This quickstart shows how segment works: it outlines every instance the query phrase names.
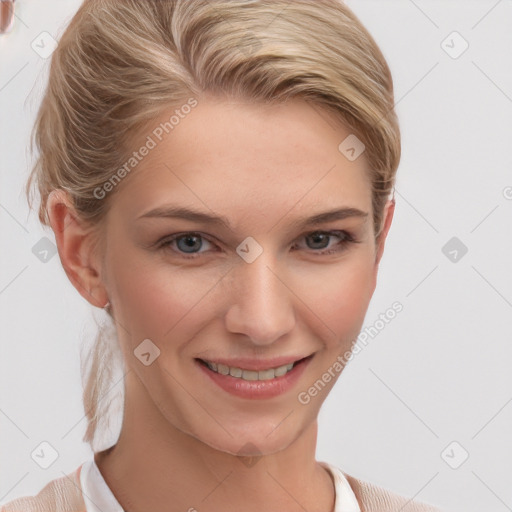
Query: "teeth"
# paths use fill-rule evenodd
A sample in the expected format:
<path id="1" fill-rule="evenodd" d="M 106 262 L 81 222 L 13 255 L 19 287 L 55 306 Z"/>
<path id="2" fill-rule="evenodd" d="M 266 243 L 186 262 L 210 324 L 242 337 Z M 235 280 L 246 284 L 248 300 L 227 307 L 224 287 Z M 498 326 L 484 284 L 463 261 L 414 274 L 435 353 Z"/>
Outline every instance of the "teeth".
<path id="1" fill-rule="evenodd" d="M 234 368 L 230 368 L 229 373 L 231 376 L 239 378 L 242 377 L 243 372 L 240 368 L 236 368 L 232 367 Z"/>
<path id="2" fill-rule="evenodd" d="M 278 377 L 283 375 L 287 373 L 288 369 L 288 365 L 284 366 L 282 366 L 274 370 L 274 373 L 275 377 Z"/>
<path id="3" fill-rule="evenodd" d="M 259 380 L 259 372 L 257 371 L 243 370 L 241 378 L 245 380 L 253 381 L 258 380 Z"/>
<path id="4" fill-rule="evenodd" d="M 267 370 L 261 370 L 257 372 L 253 372 L 258 374 L 258 377 L 256 377 L 260 380 L 266 380 L 271 379 L 275 377 L 275 370 L 273 369 L 269 369 Z"/>
<path id="5" fill-rule="evenodd" d="M 250 381 L 261 380 L 267 380 L 282 376 L 289 372 L 294 367 L 294 363 L 292 363 L 275 368 L 257 371 L 245 370 L 235 367 L 230 367 L 224 364 L 205 361 L 205 362 L 210 369 L 223 375 L 230 375 L 236 378 L 239 378 Z"/>
<path id="6" fill-rule="evenodd" d="M 217 372 L 223 375 L 228 375 L 229 373 L 229 367 L 225 365 L 221 364 L 218 364 L 217 367 Z"/>

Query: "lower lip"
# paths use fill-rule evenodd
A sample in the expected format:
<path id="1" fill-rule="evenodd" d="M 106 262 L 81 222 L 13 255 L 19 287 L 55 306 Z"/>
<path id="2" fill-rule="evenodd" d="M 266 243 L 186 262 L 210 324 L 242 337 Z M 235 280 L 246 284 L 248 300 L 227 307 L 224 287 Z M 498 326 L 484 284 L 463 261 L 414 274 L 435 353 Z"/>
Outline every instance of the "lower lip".
<path id="1" fill-rule="evenodd" d="M 210 369 L 202 363 L 196 360 L 196 363 L 200 368 L 213 382 L 226 391 L 236 396 L 248 399 L 265 399 L 274 397 L 285 393 L 294 387 L 313 357 L 309 357 L 294 365 L 291 371 L 282 376 L 267 380 L 261 380 L 250 381 L 228 375 L 223 375 Z"/>

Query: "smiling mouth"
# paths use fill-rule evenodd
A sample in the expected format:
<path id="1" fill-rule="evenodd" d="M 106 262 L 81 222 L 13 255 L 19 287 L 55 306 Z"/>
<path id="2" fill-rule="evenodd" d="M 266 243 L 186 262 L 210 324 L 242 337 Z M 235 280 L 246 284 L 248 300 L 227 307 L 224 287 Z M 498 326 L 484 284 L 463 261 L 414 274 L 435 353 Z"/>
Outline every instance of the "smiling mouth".
<path id="1" fill-rule="evenodd" d="M 271 368 L 257 371 L 228 366 L 224 364 L 212 362 L 207 360 L 197 359 L 199 362 L 214 372 L 223 375 L 227 375 L 244 380 L 251 381 L 261 381 L 273 379 L 284 376 L 296 366 L 303 362 L 312 358 L 313 354 L 311 355 L 291 363 L 274 368 Z"/>

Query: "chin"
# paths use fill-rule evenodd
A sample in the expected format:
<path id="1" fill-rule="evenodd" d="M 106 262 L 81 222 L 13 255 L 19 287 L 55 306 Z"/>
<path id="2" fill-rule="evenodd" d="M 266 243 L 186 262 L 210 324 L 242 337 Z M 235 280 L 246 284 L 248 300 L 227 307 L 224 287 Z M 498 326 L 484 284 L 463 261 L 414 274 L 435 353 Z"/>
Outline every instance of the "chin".
<path id="1" fill-rule="evenodd" d="M 218 451 L 224 452 L 235 456 L 254 457 L 258 457 L 275 453 L 284 450 L 296 440 L 301 435 L 301 431 L 289 430 L 294 424 L 290 422 L 288 428 L 265 425 L 252 425 L 249 427 L 240 426 L 240 430 L 234 429 L 229 430 L 230 435 L 226 433 L 222 436 L 212 436 L 211 431 L 197 434 L 188 433 L 203 443 Z"/>

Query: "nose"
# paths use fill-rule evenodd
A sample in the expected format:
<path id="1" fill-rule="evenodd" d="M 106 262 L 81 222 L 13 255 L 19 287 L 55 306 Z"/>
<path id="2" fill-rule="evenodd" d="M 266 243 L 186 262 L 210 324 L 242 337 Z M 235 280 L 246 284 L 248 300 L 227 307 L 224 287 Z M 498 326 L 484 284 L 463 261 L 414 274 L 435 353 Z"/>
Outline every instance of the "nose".
<path id="1" fill-rule="evenodd" d="M 229 306 L 225 319 L 226 327 L 230 332 L 242 334 L 250 338 L 255 345 L 269 345 L 291 331 L 295 324 L 295 317 L 293 305 L 293 294 L 288 286 L 283 272 L 278 269 L 274 259 L 265 251 L 252 263 L 241 261 L 233 273 L 229 295 Z"/>

